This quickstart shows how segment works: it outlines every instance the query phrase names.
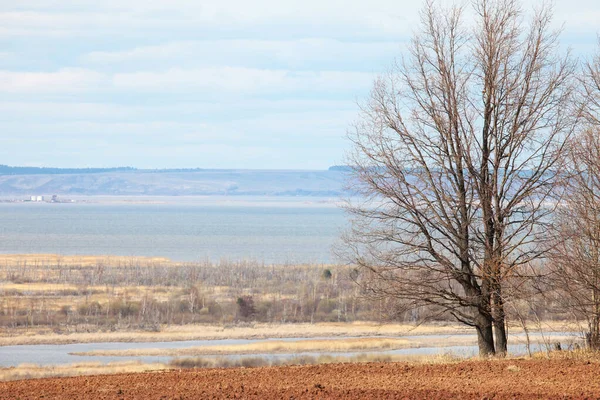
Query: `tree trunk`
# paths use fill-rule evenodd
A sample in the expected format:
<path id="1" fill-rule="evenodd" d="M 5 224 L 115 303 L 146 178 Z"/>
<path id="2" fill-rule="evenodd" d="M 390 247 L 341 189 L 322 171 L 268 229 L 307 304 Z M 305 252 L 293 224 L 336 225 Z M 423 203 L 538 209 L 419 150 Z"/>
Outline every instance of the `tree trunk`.
<path id="1" fill-rule="evenodd" d="M 505 320 L 504 305 L 502 299 L 498 296 L 499 298 L 495 299 L 495 305 L 494 309 L 495 313 L 493 325 L 494 327 L 495 340 L 496 350 L 496 354 L 502 357 L 506 356 L 507 352 L 507 336 Z"/>
<path id="2" fill-rule="evenodd" d="M 503 357 L 507 355 L 507 341 L 506 320 L 503 297 L 502 296 L 502 289 L 500 281 L 496 278 L 492 295 L 493 305 L 493 322 L 495 338 L 496 351 L 496 355 Z M 497 275 L 500 271 L 495 271 Z"/>
<path id="3" fill-rule="evenodd" d="M 479 355 L 481 357 L 487 357 L 495 355 L 494 338 L 492 326 L 492 319 L 489 315 L 479 312 L 476 322 L 476 328 L 478 341 Z"/>
<path id="4" fill-rule="evenodd" d="M 494 337 L 493 328 L 493 317 L 491 311 L 491 283 L 489 279 L 484 279 L 482 283 L 481 287 L 473 287 L 469 281 L 463 281 L 463 287 L 468 297 L 472 302 L 471 310 L 472 314 L 472 322 L 476 329 L 478 341 L 479 356 L 483 358 L 495 355 Z"/>
<path id="5" fill-rule="evenodd" d="M 594 311 L 593 316 L 591 320 L 590 327 L 590 332 L 586 336 L 588 347 L 593 350 L 600 350 L 600 300 L 597 289 L 593 290 L 592 300 L 594 304 Z M 598 271 L 594 271 L 595 273 Z"/>
<path id="6" fill-rule="evenodd" d="M 590 332 L 586 335 L 586 339 L 588 347 L 592 350 L 600 350 L 600 321 L 597 315 L 592 318 L 590 326 Z"/>

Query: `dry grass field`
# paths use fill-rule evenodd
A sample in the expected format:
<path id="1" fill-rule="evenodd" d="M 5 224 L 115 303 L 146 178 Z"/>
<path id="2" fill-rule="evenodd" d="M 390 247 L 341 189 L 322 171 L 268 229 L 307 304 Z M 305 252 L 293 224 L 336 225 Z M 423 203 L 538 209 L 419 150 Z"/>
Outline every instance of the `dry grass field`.
<path id="1" fill-rule="evenodd" d="M 165 341 L 210 338 L 241 338 L 391 335 L 406 334 L 417 320 L 427 319 L 434 327 L 431 332 L 468 330 L 447 319 L 442 319 L 436 309 L 424 307 L 399 314 L 394 312 L 403 305 L 393 300 L 373 300 L 368 298 L 352 280 L 350 267 L 329 265 L 265 265 L 256 262 L 176 263 L 160 258 L 93 256 L 63 256 L 48 254 L 32 255 L 0 255 L 0 345 L 17 344 L 89 342 L 96 341 Z M 536 303 L 534 329 L 546 329 L 541 321 L 553 321 L 551 330 L 570 330 L 574 328 L 560 322 L 567 320 L 565 316 L 550 313 L 553 299 L 546 297 Z M 528 307 L 519 311 L 519 318 L 532 312 Z M 513 331 L 521 327 L 521 322 L 509 328 Z M 509 318 L 513 323 L 522 319 Z M 419 328 L 418 334 L 429 328 Z"/>
<path id="2" fill-rule="evenodd" d="M 425 325 L 419 326 L 404 324 L 381 324 L 374 322 L 360 322 L 342 323 L 299 323 L 277 324 L 256 323 L 233 325 L 223 325 L 193 324 L 162 326 L 159 331 L 132 330 L 111 332 L 107 331 L 54 333 L 51 329 L 43 328 L 0 331 L 0 346 L 36 344 L 58 344 L 112 342 L 160 342 L 194 340 L 250 339 L 288 338 L 301 337 L 305 338 L 328 337 L 357 337 L 421 335 L 447 335 L 461 333 L 472 333 L 469 329 L 458 325 Z"/>
<path id="3" fill-rule="evenodd" d="M 209 262 L 189 263 L 175 263 L 162 258 L 95 256 L 63 256 L 48 254 L 32 255 L 0 255 L 0 329 L 19 335 L 23 330 L 41 332 L 45 329 L 58 333 L 105 331 L 160 331 L 165 326 L 195 324 L 227 325 L 243 322 L 283 323 L 316 322 L 347 322 L 385 318 L 387 304 L 374 304 L 365 300 L 349 277 L 349 268 L 326 265 L 269 265 L 247 261 L 233 263 L 225 260 L 215 264 Z"/>
<path id="4" fill-rule="evenodd" d="M 375 322 L 360 321 L 344 323 L 300 323 L 274 324 L 258 323 L 231 325 L 192 324 L 163 326 L 159 331 L 130 330 L 120 331 L 67 332 L 56 333 L 47 328 L 4 330 L 0 330 L 0 346 L 47 344 L 92 343 L 109 342 L 163 342 L 197 340 L 254 339 L 340 337 L 369 337 L 425 336 L 424 340 L 412 341 L 424 345 L 434 345 L 441 342 L 445 345 L 457 345 L 468 344 L 474 340 L 474 336 L 457 342 L 455 338 L 451 343 L 446 337 L 434 342 L 426 336 L 438 335 L 474 334 L 468 327 L 452 324 L 435 325 L 383 324 Z M 578 331 L 578 325 L 572 324 L 546 322 L 539 328 L 546 332 L 561 332 Z M 518 325 L 511 328 L 511 333 L 523 333 Z M 526 340 L 522 337 L 510 340 Z M 538 332 L 532 328 L 533 333 Z"/>

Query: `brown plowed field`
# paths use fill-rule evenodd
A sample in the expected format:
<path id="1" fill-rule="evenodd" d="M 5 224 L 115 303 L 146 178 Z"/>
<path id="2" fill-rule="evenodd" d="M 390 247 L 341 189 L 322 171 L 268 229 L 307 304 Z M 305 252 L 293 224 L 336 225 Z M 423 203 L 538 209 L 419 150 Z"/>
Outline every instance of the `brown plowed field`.
<path id="1" fill-rule="evenodd" d="M 29 380 L 0 383 L 0 398 L 23 399 L 53 398 L 70 399 L 213 399 L 217 398 L 260 399 L 483 399 L 529 399 L 600 398 L 600 364 L 594 362 L 561 360 L 506 360 L 502 361 L 467 361 L 458 363 L 438 365 L 395 363 L 344 364 L 255 368 L 186 370 L 157 373 L 146 373 Z"/>

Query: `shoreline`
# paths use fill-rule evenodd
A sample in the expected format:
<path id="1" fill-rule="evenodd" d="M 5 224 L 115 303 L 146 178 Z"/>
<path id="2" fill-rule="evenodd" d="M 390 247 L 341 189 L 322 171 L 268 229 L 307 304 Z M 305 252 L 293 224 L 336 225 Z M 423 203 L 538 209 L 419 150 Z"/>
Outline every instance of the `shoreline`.
<path id="1" fill-rule="evenodd" d="M 197 340 L 254 339 L 280 339 L 301 337 L 306 339 L 321 337 L 362 337 L 451 334 L 467 334 L 472 333 L 470 329 L 456 325 L 439 326 L 431 325 L 417 327 L 404 324 L 384 324 L 364 322 L 352 323 L 305 323 L 273 324 L 261 323 L 230 325 L 212 325 L 202 324 L 172 325 L 168 327 L 163 327 L 157 332 L 136 330 L 109 332 L 103 331 L 88 332 L 54 333 L 49 329 L 24 331 L 23 333 L 8 335 L 0 328 L 0 346 L 43 344 L 102 343 L 111 342 L 143 342 L 147 343 L 156 342 L 171 342 Z"/>
<path id="2" fill-rule="evenodd" d="M 50 329 L 24 331 L 19 334 L 6 334 L 5 330 L 0 330 L 0 346 L 73 344 L 78 343 L 100 343 L 117 342 L 121 343 L 136 342 L 140 343 L 235 339 L 270 339 L 303 338 L 307 339 L 323 337 L 339 338 L 350 337 L 388 337 L 450 335 L 471 335 L 475 338 L 475 331 L 466 326 L 456 325 L 421 325 L 417 326 L 404 324 L 381 324 L 373 322 L 355 322 L 353 323 L 316 323 L 270 324 L 262 323 L 230 326 L 195 324 L 164 327 L 158 332 L 141 331 L 137 330 L 110 332 L 97 331 L 91 332 L 53 333 Z M 529 329 L 529 334 L 559 332 L 580 332 L 576 325 L 548 322 L 536 329 Z M 513 326 L 508 333 L 524 333 L 523 329 Z"/>
<path id="3" fill-rule="evenodd" d="M 0 196 L 0 205 L 4 204 L 69 205 L 159 205 L 202 206 L 206 207 L 223 206 L 274 207 L 339 208 L 343 203 L 339 196 L 331 195 L 298 195 L 250 194 L 228 195 L 224 194 L 180 195 L 63 195 L 58 197 L 66 201 L 30 201 L 28 195 L 6 195 Z M 39 193 L 46 199 L 51 199 L 51 194 Z"/>
<path id="4" fill-rule="evenodd" d="M 437 336 L 441 335 L 425 335 L 393 338 L 385 337 L 374 337 L 352 338 L 346 337 L 322 339 L 300 339 L 296 341 L 270 340 L 252 343 L 225 345 L 214 344 L 181 348 L 155 348 L 83 351 L 72 352 L 68 354 L 79 356 L 138 357 L 142 356 L 179 357 L 212 356 L 270 355 L 309 354 L 338 353 L 347 354 L 347 353 L 384 354 L 390 351 L 429 348 L 436 348 L 441 349 L 465 346 L 477 346 L 476 335 L 460 335 L 449 335 L 442 339 Z M 570 341 L 575 342 L 575 337 L 564 335 L 552 335 L 550 341 L 536 335 L 530 339 L 530 345 L 541 348 L 545 346 L 550 348 L 554 342 L 564 343 Z M 524 345 L 528 342 L 525 337 L 512 335 L 509 339 L 510 345 Z"/>

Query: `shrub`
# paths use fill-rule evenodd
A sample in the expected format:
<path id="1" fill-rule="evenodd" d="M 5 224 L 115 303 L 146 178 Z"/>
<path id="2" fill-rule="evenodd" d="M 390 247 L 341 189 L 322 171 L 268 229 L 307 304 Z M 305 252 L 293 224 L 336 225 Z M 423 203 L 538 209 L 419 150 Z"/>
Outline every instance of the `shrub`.
<path id="1" fill-rule="evenodd" d="M 119 315 L 122 317 L 133 316 L 139 313 L 140 307 L 140 302 L 133 302 L 125 300 L 119 299 L 111 302 L 110 307 L 110 311 L 112 315 Z"/>
<path id="2" fill-rule="evenodd" d="M 93 315 L 98 313 L 101 312 L 102 306 L 96 301 L 93 302 L 80 304 L 77 309 L 79 314 L 82 315 Z"/>
<path id="3" fill-rule="evenodd" d="M 61 313 L 66 316 L 68 315 L 72 312 L 71 307 L 72 306 L 67 305 L 63 305 L 60 310 Z"/>
<path id="4" fill-rule="evenodd" d="M 239 315 L 243 318 L 249 318 L 255 314 L 256 314 L 256 311 L 253 298 L 252 296 L 244 296 L 237 299 L 236 303 L 238 307 L 238 311 Z"/>

